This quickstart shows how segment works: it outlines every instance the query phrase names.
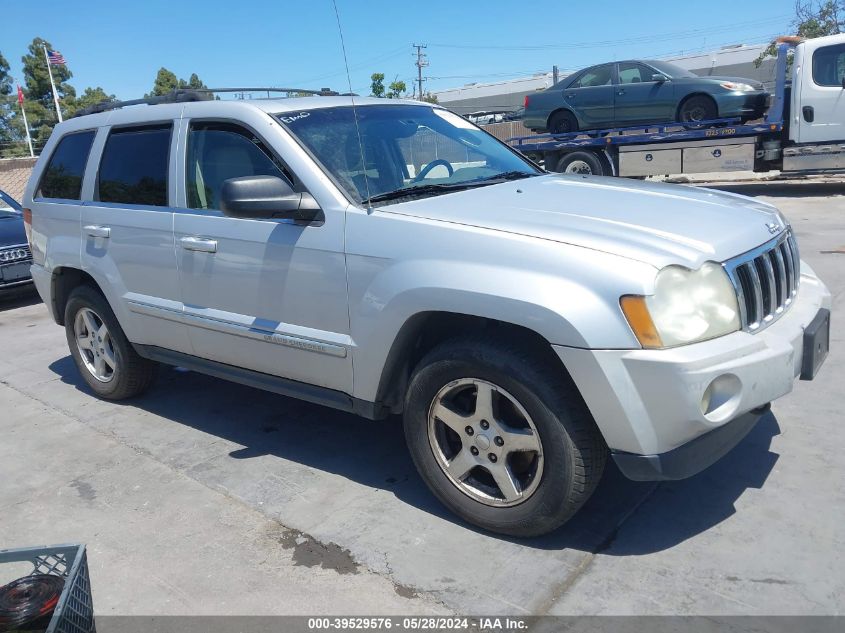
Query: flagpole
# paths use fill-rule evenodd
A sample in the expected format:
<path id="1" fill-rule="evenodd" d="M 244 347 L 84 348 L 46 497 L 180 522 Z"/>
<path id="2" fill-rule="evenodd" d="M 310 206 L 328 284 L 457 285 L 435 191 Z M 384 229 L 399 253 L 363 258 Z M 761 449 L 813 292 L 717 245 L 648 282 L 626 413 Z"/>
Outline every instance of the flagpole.
<path id="1" fill-rule="evenodd" d="M 56 110 L 59 123 L 63 121 L 63 119 L 60 108 L 59 103 L 57 92 L 53 78 L 51 70 L 51 66 L 49 58 L 47 51 L 46 45 L 43 45 L 43 48 L 45 56 L 45 60 L 47 63 L 47 67 L 51 85 Z"/>
<path id="2" fill-rule="evenodd" d="M 32 144 L 31 139 L 30 132 L 25 112 L 24 103 L 22 99 L 19 99 L 19 103 L 21 110 L 25 127 L 27 141 L 31 157 L 34 157 L 34 153 Z M 21 87 L 18 87 L 19 92 Z"/>

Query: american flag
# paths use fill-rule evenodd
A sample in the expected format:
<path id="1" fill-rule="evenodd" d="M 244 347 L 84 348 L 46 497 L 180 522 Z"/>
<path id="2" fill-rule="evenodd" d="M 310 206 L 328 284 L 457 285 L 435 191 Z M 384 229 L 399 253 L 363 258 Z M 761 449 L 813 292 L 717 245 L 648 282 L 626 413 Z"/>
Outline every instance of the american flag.
<path id="1" fill-rule="evenodd" d="M 56 51 L 48 51 L 48 60 L 51 65 L 65 65 L 66 61 L 60 52 Z"/>

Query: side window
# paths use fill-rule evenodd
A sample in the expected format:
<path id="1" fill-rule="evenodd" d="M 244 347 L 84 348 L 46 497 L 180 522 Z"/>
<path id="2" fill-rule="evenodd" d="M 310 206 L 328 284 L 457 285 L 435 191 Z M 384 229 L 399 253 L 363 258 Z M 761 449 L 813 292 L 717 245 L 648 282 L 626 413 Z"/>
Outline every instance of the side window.
<path id="1" fill-rule="evenodd" d="M 830 46 L 820 48 L 814 52 L 812 65 L 813 81 L 820 86 L 830 86 L 843 87 L 843 79 L 845 79 L 845 44 Z"/>
<path id="2" fill-rule="evenodd" d="M 83 175 L 95 134 L 94 130 L 65 135 L 59 142 L 43 174 L 35 197 L 76 200 L 80 200 Z"/>
<path id="3" fill-rule="evenodd" d="M 224 181 L 231 178 L 261 175 L 278 176 L 292 182 L 290 175 L 278 161 L 260 139 L 247 129 L 234 124 L 215 122 L 200 122 L 191 124 L 187 142 L 186 189 L 188 207 L 196 209 L 220 209 L 220 194 Z"/>
<path id="4" fill-rule="evenodd" d="M 628 84 L 645 82 L 649 82 L 653 81 L 651 76 L 657 72 L 637 63 L 619 63 L 618 71 L 620 84 Z"/>
<path id="5" fill-rule="evenodd" d="M 612 84 L 612 64 L 607 64 L 586 70 L 574 83 L 571 87 L 576 88 L 594 87 L 608 85 Z"/>
<path id="6" fill-rule="evenodd" d="M 167 206 L 168 176 L 168 162 L 172 125 L 150 126 L 113 129 L 110 133 L 104 148 L 99 170 L 97 200 L 105 202 L 159 206 Z"/>

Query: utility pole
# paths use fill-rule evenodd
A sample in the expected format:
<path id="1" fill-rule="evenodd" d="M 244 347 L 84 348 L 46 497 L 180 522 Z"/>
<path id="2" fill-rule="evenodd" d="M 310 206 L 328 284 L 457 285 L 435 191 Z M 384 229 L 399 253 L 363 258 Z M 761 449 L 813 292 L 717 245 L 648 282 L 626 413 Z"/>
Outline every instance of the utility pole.
<path id="1" fill-rule="evenodd" d="M 556 85 L 558 83 L 559 79 L 559 70 L 557 65 L 553 65 L 552 78 L 552 85 Z"/>
<path id="2" fill-rule="evenodd" d="M 423 44 L 414 44 L 412 45 L 416 50 L 417 59 L 415 63 L 418 69 L 418 100 L 422 100 L 423 96 L 423 82 L 422 71 L 423 67 L 428 66 L 429 64 L 423 51 L 427 46 Z"/>

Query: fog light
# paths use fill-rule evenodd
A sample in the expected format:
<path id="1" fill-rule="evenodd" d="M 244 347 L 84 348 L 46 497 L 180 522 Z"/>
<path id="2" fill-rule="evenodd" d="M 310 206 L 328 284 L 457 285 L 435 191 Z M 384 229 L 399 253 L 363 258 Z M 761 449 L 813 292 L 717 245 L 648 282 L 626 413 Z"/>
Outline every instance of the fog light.
<path id="1" fill-rule="evenodd" d="M 702 413 L 707 420 L 714 422 L 723 421 L 731 417 L 737 410 L 741 397 L 742 384 L 738 377 L 732 374 L 723 374 L 712 380 L 702 394 L 700 406 Z"/>

